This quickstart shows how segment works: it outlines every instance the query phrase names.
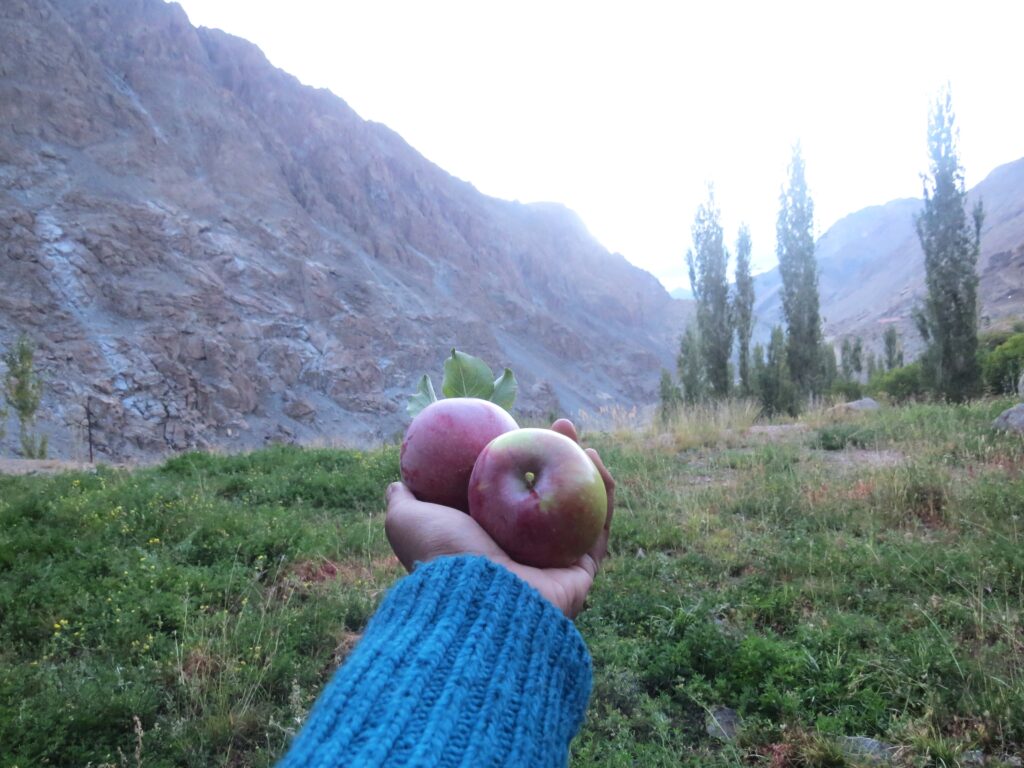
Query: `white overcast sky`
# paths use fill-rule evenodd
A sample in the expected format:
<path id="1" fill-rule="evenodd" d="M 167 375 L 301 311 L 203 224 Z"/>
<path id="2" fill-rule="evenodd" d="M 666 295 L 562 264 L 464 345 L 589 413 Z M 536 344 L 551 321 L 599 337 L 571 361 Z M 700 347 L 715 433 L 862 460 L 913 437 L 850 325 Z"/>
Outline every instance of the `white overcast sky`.
<path id="1" fill-rule="evenodd" d="M 801 140 L 819 235 L 845 214 L 899 197 L 920 196 L 920 174 L 927 169 L 926 132 L 928 105 L 947 81 L 952 87 L 968 187 L 997 166 L 1024 156 L 1024 0 L 807 2 L 619 1 L 363 0 L 359 3 L 318 0 L 182 0 L 194 25 L 220 28 L 258 44 L 272 63 L 311 85 L 329 88 L 365 118 L 387 124 L 430 160 L 491 196 L 523 201 L 558 201 L 577 211 L 598 241 L 656 275 L 668 289 L 687 285 L 684 262 L 693 216 L 712 180 L 730 245 L 741 221 L 751 226 L 755 270 L 775 264 L 775 217 L 792 145 Z"/>

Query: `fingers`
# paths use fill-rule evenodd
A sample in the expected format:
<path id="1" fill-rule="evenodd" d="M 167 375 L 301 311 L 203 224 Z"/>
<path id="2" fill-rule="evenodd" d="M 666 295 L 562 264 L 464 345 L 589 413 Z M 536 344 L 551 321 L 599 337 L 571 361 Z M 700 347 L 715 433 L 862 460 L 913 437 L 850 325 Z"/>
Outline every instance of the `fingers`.
<path id="1" fill-rule="evenodd" d="M 615 482 L 595 449 L 587 449 L 588 454 L 597 468 L 604 482 L 607 496 L 607 509 L 605 523 L 601 533 L 595 543 L 584 557 L 592 559 L 595 575 L 602 562 L 607 555 L 610 532 L 614 511 Z"/>
<path id="2" fill-rule="evenodd" d="M 555 421 L 551 427 L 552 431 L 560 433 L 578 443 L 579 439 L 577 431 L 572 421 L 568 419 L 562 418 Z"/>

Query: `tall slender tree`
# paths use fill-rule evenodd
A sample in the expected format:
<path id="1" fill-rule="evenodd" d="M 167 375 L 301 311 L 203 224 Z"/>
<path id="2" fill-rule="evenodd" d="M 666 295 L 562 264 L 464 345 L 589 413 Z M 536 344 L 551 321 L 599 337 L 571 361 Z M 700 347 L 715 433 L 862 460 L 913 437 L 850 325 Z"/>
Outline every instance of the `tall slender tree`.
<path id="1" fill-rule="evenodd" d="M 853 375 L 853 368 L 852 349 L 849 338 L 844 338 L 841 345 L 840 354 L 840 368 L 843 379 L 848 380 L 852 379 Z"/>
<path id="2" fill-rule="evenodd" d="M 766 356 L 760 344 L 755 349 L 754 360 L 755 378 L 762 408 L 767 416 L 781 414 L 797 415 L 797 394 L 791 380 L 786 358 L 787 353 L 784 332 L 777 326 L 773 328 Z"/>
<path id="3" fill-rule="evenodd" d="M 698 208 L 692 228 L 693 248 L 687 252 L 686 257 L 692 290 L 697 304 L 697 324 L 700 332 L 702 357 L 711 394 L 717 397 L 728 396 L 731 380 L 729 368 L 733 334 L 727 277 L 728 254 L 724 246 L 719 210 L 715 201 L 713 185 L 708 184 L 708 199 Z"/>
<path id="4" fill-rule="evenodd" d="M 928 142 L 931 171 L 924 178 L 924 209 L 916 219 L 916 228 L 925 258 L 926 299 L 914 314 L 918 329 L 928 346 L 922 358 L 923 367 L 937 394 L 949 400 L 961 401 L 980 392 L 981 374 L 978 360 L 977 261 L 980 250 L 980 234 L 984 216 L 982 205 L 979 200 L 968 217 L 964 176 L 958 153 L 958 136 L 949 86 L 933 105 L 929 119 Z"/>
<path id="5" fill-rule="evenodd" d="M 3 357 L 6 370 L 4 381 L 4 393 L 7 404 L 13 408 L 17 414 L 19 422 L 19 433 L 22 453 L 26 458 L 39 459 L 47 458 L 47 436 L 36 436 L 32 431 L 36 413 L 41 401 L 42 389 L 42 378 L 35 369 L 34 360 L 34 348 L 27 336 L 21 335 L 14 348 L 7 351 Z"/>
<path id="6" fill-rule="evenodd" d="M 704 400 L 707 394 L 708 387 L 702 353 L 702 340 L 698 329 L 695 323 L 690 323 L 680 343 L 680 350 L 677 360 L 677 371 L 683 398 L 687 404 L 694 404 Z"/>
<path id="7" fill-rule="evenodd" d="M 750 342 L 752 333 L 753 307 L 755 298 L 753 281 L 750 267 L 751 239 L 748 227 L 744 224 L 740 227 L 736 246 L 735 291 L 733 302 L 733 319 L 736 331 L 738 346 L 738 364 L 741 388 L 744 395 L 749 395 L 752 390 L 750 375 Z"/>
<path id="8" fill-rule="evenodd" d="M 885 370 L 892 370 L 903 365 L 903 352 L 900 343 L 899 335 L 895 326 L 889 325 L 884 334 L 885 362 Z"/>
<path id="9" fill-rule="evenodd" d="M 862 372 L 864 367 L 863 352 L 863 345 L 862 338 L 857 336 L 851 348 L 851 366 L 853 373 L 859 376 Z"/>
<path id="10" fill-rule="evenodd" d="M 817 267 L 813 234 L 813 202 L 808 191 L 805 178 L 805 167 L 799 143 L 794 146 L 787 185 L 780 194 L 780 208 L 777 221 L 777 254 L 782 282 L 782 304 L 786 323 L 787 357 L 792 379 L 801 394 L 805 395 L 818 389 L 821 378 L 819 344 L 821 337 Z"/>

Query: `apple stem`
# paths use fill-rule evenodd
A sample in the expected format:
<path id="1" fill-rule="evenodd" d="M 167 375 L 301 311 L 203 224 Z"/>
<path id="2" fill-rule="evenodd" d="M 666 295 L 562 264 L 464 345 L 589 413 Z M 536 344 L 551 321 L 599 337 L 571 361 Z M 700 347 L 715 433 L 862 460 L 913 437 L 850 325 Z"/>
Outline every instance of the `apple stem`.
<path id="1" fill-rule="evenodd" d="M 532 470 L 525 473 L 524 478 L 528 489 L 532 490 L 534 486 L 536 477 Z"/>

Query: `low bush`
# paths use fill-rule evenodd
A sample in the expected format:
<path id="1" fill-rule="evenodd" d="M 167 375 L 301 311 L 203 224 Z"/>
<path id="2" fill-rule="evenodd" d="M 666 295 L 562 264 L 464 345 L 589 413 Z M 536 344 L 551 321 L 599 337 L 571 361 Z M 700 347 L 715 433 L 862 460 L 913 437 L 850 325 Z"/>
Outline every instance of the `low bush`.
<path id="1" fill-rule="evenodd" d="M 893 402 L 902 403 L 923 398 L 927 392 L 922 373 L 922 367 L 920 363 L 916 362 L 877 376 L 872 380 L 871 389 L 873 394 L 886 394 Z"/>
<path id="2" fill-rule="evenodd" d="M 1024 333 L 1019 333 L 1011 336 L 985 356 L 983 362 L 983 375 L 986 386 L 991 392 L 999 394 L 1013 394 L 1017 392 L 1017 386 L 1024 369 Z"/>

